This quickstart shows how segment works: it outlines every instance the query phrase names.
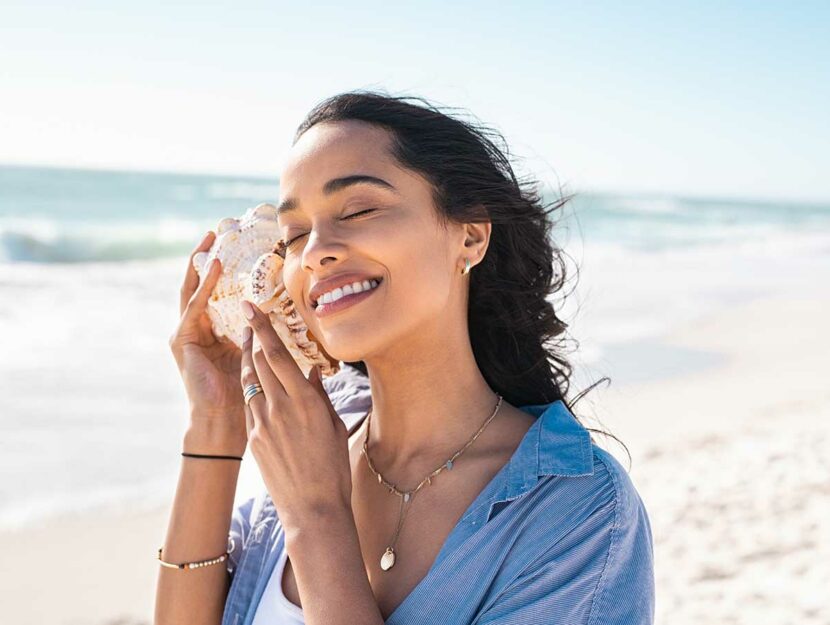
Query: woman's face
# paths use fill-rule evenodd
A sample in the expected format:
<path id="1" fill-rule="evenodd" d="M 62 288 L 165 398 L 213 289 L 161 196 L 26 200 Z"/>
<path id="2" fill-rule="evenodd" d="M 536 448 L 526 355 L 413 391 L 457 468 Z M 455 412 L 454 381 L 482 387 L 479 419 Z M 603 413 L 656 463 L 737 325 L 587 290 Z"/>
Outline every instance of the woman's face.
<path id="1" fill-rule="evenodd" d="M 449 319 L 466 319 L 466 292 L 460 271 L 464 256 L 464 228 L 452 223 L 446 231 L 437 221 L 431 187 L 422 176 L 397 164 L 390 155 L 391 136 L 385 129 L 359 121 L 323 122 L 307 130 L 292 148 L 280 179 L 280 211 L 277 218 L 286 247 L 283 279 L 288 292 L 311 331 L 331 356 L 344 361 L 368 360 L 374 354 L 393 353 L 431 339 Z M 315 310 L 309 293 L 316 283 L 347 273 L 357 273 L 355 280 L 378 279 L 381 284 L 360 301 L 320 317 Z M 349 184 L 349 180 L 327 187 L 333 181 L 356 176 L 371 176 L 383 182 Z M 465 314 L 453 317 L 453 309 Z"/>

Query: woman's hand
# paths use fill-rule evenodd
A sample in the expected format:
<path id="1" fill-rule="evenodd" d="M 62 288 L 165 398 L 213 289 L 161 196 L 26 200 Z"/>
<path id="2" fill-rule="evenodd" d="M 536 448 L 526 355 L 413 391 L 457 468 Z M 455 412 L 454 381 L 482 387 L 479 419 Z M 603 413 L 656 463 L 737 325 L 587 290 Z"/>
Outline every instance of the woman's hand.
<path id="1" fill-rule="evenodd" d="M 184 383 L 190 404 L 191 427 L 208 426 L 211 431 L 227 442 L 228 447 L 243 455 L 247 441 L 247 437 L 243 397 L 239 385 L 242 352 L 232 341 L 220 342 L 213 333 L 206 309 L 207 303 L 221 273 L 220 261 L 216 259 L 201 283 L 193 264 L 193 258 L 196 253 L 209 250 L 216 234 L 210 230 L 190 255 L 184 281 L 180 293 L 180 322 L 169 343 Z"/>
<path id="2" fill-rule="evenodd" d="M 247 331 L 242 351 L 241 388 L 257 382 L 264 390 L 253 396 L 245 410 L 250 423 L 249 445 L 287 534 L 296 531 L 321 514 L 346 510 L 351 513 L 351 474 L 346 425 L 335 411 L 322 384 L 319 367 L 314 367 L 306 377 L 271 325 L 268 316 L 251 303 L 243 300 L 243 314 L 247 304 L 253 317 L 248 321 L 253 333 Z"/>

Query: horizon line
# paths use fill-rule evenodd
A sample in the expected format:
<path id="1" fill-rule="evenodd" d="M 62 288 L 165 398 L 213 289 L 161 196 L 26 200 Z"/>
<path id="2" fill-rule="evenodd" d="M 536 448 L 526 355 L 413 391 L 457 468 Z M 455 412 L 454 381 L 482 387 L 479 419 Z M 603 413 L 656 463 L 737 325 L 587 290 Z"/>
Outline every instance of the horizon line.
<path id="1" fill-rule="evenodd" d="M 579 196 L 611 196 L 635 199 L 666 199 L 723 201 L 741 203 L 773 203 L 788 202 L 804 206 L 821 206 L 830 205 L 830 198 L 792 197 L 776 195 L 764 196 L 753 196 L 741 193 L 727 194 L 710 192 L 698 194 L 671 190 L 659 191 L 655 190 L 617 189 L 606 187 L 590 188 L 585 184 L 582 191 L 564 193 Z M 130 173 L 169 176 L 188 176 L 202 178 L 221 177 L 242 179 L 246 181 L 269 182 L 279 184 L 279 178 L 274 174 L 272 178 L 266 173 L 223 171 L 205 169 L 197 170 L 169 169 L 149 169 L 142 166 L 131 167 L 119 166 L 110 167 L 97 165 L 70 165 L 50 163 L 15 162 L 0 161 L 0 168 L 35 169 L 49 169 L 69 171 L 132 174 Z M 555 192 L 554 187 L 542 181 L 541 186 L 546 191 Z M 559 185 L 562 190 L 568 190 L 569 183 Z"/>

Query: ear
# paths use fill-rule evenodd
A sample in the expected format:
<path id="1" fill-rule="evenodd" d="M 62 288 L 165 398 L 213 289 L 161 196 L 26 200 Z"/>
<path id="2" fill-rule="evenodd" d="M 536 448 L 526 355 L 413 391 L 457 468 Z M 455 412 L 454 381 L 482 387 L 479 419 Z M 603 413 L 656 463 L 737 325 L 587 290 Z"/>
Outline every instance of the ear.
<path id="1" fill-rule="evenodd" d="M 485 222 L 469 223 L 464 224 L 463 247 L 464 256 L 470 259 L 472 265 L 478 264 L 485 255 L 488 248 L 492 230 L 492 225 L 490 221 Z"/>

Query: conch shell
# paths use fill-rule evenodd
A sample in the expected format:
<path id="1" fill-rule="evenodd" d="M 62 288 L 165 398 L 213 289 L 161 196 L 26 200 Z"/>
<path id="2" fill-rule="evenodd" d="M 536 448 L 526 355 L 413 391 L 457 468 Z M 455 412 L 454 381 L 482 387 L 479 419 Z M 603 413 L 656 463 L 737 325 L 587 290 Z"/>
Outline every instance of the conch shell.
<path id="1" fill-rule="evenodd" d="M 222 272 L 209 299 L 207 309 L 214 333 L 220 341 L 233 341 L 240 349 L 242 345 L 242 332 L 247 323 L 238 307 L 243 297 L 255 303 L 263 312 L 267 313 L 276 331 L 306 377 L 314 366 L 321 365 L 321 375 L 328 376 L 339 371 L 339 361 L 334 359 L 323 350 L 298 313 L 282 282 L 283 259 L 273 251 L 280 237 L 275 206 L 263 203 L 247 210 L 239 219 L 228 217 L 220 220 L 216 229 L 216 238 L 209 251 L 196 253 L 193 258 L 194 267 L 202 280 L 210 263 L 217 256 L 221 262 Z"/>

